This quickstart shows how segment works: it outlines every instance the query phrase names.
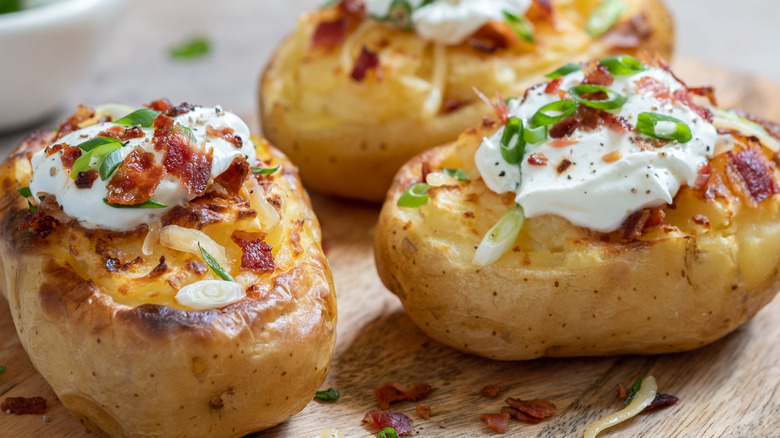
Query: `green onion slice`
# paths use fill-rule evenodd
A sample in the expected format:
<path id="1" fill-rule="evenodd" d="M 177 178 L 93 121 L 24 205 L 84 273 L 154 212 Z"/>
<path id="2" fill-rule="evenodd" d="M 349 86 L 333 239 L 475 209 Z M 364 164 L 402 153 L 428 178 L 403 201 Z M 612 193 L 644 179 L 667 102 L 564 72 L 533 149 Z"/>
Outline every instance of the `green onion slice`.
<path id="1" fill-rule="evenodd" d="M 578 104 L 571 100 L 560 100 L 543 106 L 531 117 L 530 124 L 533 127 L 546 126 L 557 122 L 564 118 L 574 114 L 577 108 Z"/>
<path id="2" fill-rule="evenodd" d="M 417 183 L 412 186 L 403 193 L 398 200 L 397 205 L 401 207 L 413 208 L 417 208 L 425 204 L 429 198 L 427 192 L 432 186 L 425 183 Z"/>
<path id="3" fill-rule="evenodd" d="M 524 129 L 522 119 L 515 117 L 509 117 L 501 138 L 499 144 L 502 157 L 510 164 L 518 164 L 522 159 L 524 154 L 525 142 L 523 134 Z"/>
<path id="4" fill-rule="evenodd" d="M 175 132 L 188 138 L 190 142 L 195 143 L 197 143 L 197 140 L 194 134 L 190 128 L 186 126 L 177 123 L 174 127 Z"/>
<path id="5" fill-rule="evenodd" d="M 442 168 L 442 172 L 451 177 L 455 178 L 459 181 L 467 181 L 468 177 L 467 173 L 461 169 L 457 168 Z"/>
<path id="6" fill-rule="evenodd" d="M 617 21 L 626 8 L 626 3 L 622 0 L 602 0 L 591 13 L 586 24 L 585 29 L 586 33 L 593 38 L 600 36 L 612 27 Z"/>
<path id="7" fill-rule="evenodd" d="M 583 67 L 579 64 L 573 63 L 569 63 L 560 67 L 554 71 L 545 75 L 546 78 L 555 79 L 559 77 L 564 76 L 577 71 L 580 71 Z"/>
<path id="8" fill-rule="evenodd" d="M 329 401 L 333 401 L 337 400 L 340 396 L 339 392 L 335 388 L 331 387 L 327 390 L 321 390 L 315 392 L 315 398 L 320 400 Z"/>
<path id="9" fill-rule="evenodd" d="M 274 173 L 281 167 L 278 165 L 274 167 L 265 168 L 261 167 L 251 167 L 251 173 L 256 174 L 269 175 Z"/>
<path id="10" fill-rule="evenodd" d="M 1 374 L 6 371 L 6 366 L 0 365 L 0 374 Z"/>
<path id="11" fill-rule="evenodd" d="M 122 163 L 123 159 L 121 155 L 121 149 L 117 148 L 112 151 L 105 156 L 102 160 L 99 166 L 99 173 L 101 180 L 105 181 L 112 175 L 118 166 Z"/>
<path id="12" fill-rule="evenodd" d="M 627 407 L 630 404 L 636 394 L 640 389 L 642 384 L 643 377 L 641 376 L 635 380 L 630 389 L 627 395 L 627 397 L 624 403 Z"/>
<path id="13" fill-rule="evenodd" d="M 521 229 L 525 219 L 524 211 L 519 204 L 515 204 L 486 234 L 476 250 L 472 263 L 481 266 L 485 266 L 494 262 L 510 249 L 514 243 Z"/>
<path id="14" fill-rule="evenodd" d="M 151 128 L 153 125 L 153 121 L 160 113 L 148 108 L 144 108 L 135 111 L 115 121 L 116 124 L 130 126 L 139 126 L 147 128 Z"/>
<path id="15" fill-rule="evenodd" d="M 95 138 L 88 140 L 77 145 L 81 149 L 85 152 L 89 152 L 98 147 L 103 145 L 110 144 L 117 144 L 121 146 L 123 144 L 120 140 L 110 137 L 95 137 Z"/>
<path id="16" fill-rule="evenodd" d="M 536 42 L 533 35 L 533 28 L 531 23 L 523 18 L 511 13 L 507 11 L 502 11 L 504 18 L 507 23 L 516 33 L 520 38 L 528 42 L 532 43 Z"/>
<path id="17" fill-rule="evenodd" d="M 392 428 L 391 427 L 387 427 L 383 429 L 375 436 L 378 438 L 399 438 L 396 431 Z"/>
<path id="18" fill-rule="evenodd" d="M 652 137 L 667 140 L 674 140 L 680 143 L 685 143 L 693 139 L 689 126 L 679 119 L 661 114 L 649 112 L 643 112 L 638 115 L 636 127 L 641 133 Z"/>
<path id="19" fill-rule="evenodd" d="M 603 86 L 585 84 L 581 84 L 569 89 L 568 93 L 573 98 L 584 105 L 594 108 L 609 110 L 621 108 L 626 103 L 626 98 L 615 91 Z M 591 93 L 596 93 L 601 91 L 607 95 L 607 99 L 603 100 L 592 100 L 581 97 Z"/>
<path id="20" fill-rule="evenodd" d="M 718 128 L 723 128 L 737 131 L 749 137 L 754 136 L 766 147 L 776 152 L 780 152 L 780 140 L 776 139 L 769 134 L 764 127 L 756 123 L 738 115 L 731 111 L 719 108 L 713 108 L 714 117 L 713 124 Z"/>
<path id="21" fill-rule="evenodd" d="M 210 41 L 205 37 L 199 36 L 194 38 L 170 49 L 169 53 L 172 59 L 177 59 L 181 60 L 188 59 L 193 59 L 203 57 L 209 53 L 211 49 Z"/>
<path id="22" fill-rule="evenodd" d="M 76 180 L 79 173 L 92 169 L 91 164 L 92 153 L 84 153 L 74 161 L 72 166 L 70 175 L 72 180 Z"/>
<path id="23" fill-rule="evenodd" d="M 122 204 L 109 203 L 106 198 L 103 198 L 104 203 L 114 208 L 165 208 L 168 206 L 166 205 L 151 199 L 139 204 L 128 205 Z"/>
<path id="24" fill-rule="evenodd" d="M 393 27 L 408 32 L 412 30 L 413 24 L 411 17 L 412 15 L 412 6 L 408 0 L 393 0 L 388 9 L 387 15 L 384 17 L 372 17 L 378 20 L 388 22 Z"/>
<path id="25" fill-rule="evenodd" d="M 640 61 L 633 57 L 625 55 L 615 56 L 604 58 L 599 61 L 601 65 L 605 66 L 612 75 L 632 75 L 646 70 L 645 66 Z"/>
<path id="26" fill-rule="evenodd" d="M 547 139 L 547 126 L 542 126 L 534 127 L 528 126 L 524 128 L 523 137 L 527 144 L 536 144 L 541 142 Z"/>
<path id="27" fill-rule="evenodd" d="M 29 187 L 23 187 L 16 190 L 22 196 L 26 198 L 27 197 L 31 197 L 32 195 L 31 191 Z"/>
<path id="28" fill-rule="evenodd" d="M 121 154 L 120 149 L 123 144 L 118 141 L 116 142 L 107 142 L 96 146 L 94 145 L 90 145 L 90 149 L 74 161 L 71 171 L 71 177 L 74 181 L 80 172 L 96 168 L 101 168 L 107 156 L 113 154 L 118 156 Z M 101 179 L 104 180 L 108 177 L 103 178 L 103 174 L 101 171 Z M 93 164 L 93 159 L 97 161 Z M 121 162 L 121 157 L 119 161 Z"/>
<path id="29" fill-rule="evenodd" d="M 29 209 L 32 213 L 36 213 L 37 211 L 36 207 L 34 206 L 30 200 L 27 200 L 28 207 Z"/>
<path id="30" fill-rule="evenodd" d="M 204 260 L 207 264 L 212 270 L 215 274 L 224 280 L 233 282 L 235 281 L 219 264 L 215 258 L 211 255 L 201 246 L 200 242 L 198 242 L 198 247 Z"/>

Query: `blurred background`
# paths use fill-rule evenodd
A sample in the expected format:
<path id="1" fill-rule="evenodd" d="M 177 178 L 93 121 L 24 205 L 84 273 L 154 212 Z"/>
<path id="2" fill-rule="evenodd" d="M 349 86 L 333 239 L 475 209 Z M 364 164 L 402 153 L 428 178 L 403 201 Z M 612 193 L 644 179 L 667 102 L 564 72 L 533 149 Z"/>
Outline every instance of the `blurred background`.
<path id="1" fill-rule="evenodd" d="M 0 132 L 0 152 L 3 156 L 27 133 L 35 129 L 55 127 L 59 120 L 71 113 L 77 104 L 96 105 L 108 102 L 119 102 L 137 106 L 160 97 L 168 97 L 174 104 L 183 101 L 208 105 L 220 104 L 244 117 L 252 128 L 256 129 L 257 78 L 276 46 L 292 29 L 299 14 L 321 4 L 324 0 L 225 0 L 213 2 L 133 0 L 126 2 L 123 12 L 117 17 L 107 21 L 108 26 L 99 33 L 102 46 L 96 61 L 66 95 L 66 103 L 38 122 Z M 767 0 L 666 0 L 667 6 L 674 14 L 677 32 L 677 59 L 690 58 L 701 62 L 704 68 L 725 69 L 766 78 L 780 85 L 780 3 Z M 211 46 L 204 56 L 174 58 L 170 50 L 201 36 Z M 0 81 L 6 81 L 4 70 L 15 60 L 3 58 L 0 62 Z"/>

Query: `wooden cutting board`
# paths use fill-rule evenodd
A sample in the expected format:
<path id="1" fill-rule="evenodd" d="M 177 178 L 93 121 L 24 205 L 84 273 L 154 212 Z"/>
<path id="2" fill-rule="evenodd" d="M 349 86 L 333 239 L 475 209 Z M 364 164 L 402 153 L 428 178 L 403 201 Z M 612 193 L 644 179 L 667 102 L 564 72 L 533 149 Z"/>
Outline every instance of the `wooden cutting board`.
<path id="1" fill-rule="evenodd" d="M 661 391 L 680 397 L 677 404 L 654 413 L 642 415 L 599 435 L 605 437 L 780 437 L 780 321 L 780 300 L 776 299 L 752 320 L 724 339 L 696 351 L 667 355 L 533 360 L 522 362 L 499 362 L 463 354 L 427 338 L 404 313 L 397 299 L 383 287 L 375 271 L 372 249 L 374 227 L 380 208 L 313 195 L 314 207 L 322 223 L 324 240 L 337 288 L 339 312 L 338 340 L 330 375 L 322 388 L 335 387 L 342 393 L 337 403 L 311 402 L 302 412 L 278 427 L 253 435 L 259 437 L 317 437 L 322 429 L 331 425 L 348 437 L 371 437 L 377 432 L 361 424 L 365 412 L 378 406 L 371 390 L 386 383 L 429 383 L 435 390 L 421 403 L 431 407 L 432 416 L 422 420 L 415 414 L 415 403 L 403 402 L 392 407 L 412 417 L 418 436 L 474 437 L 495 435 L 479 418 L 479 413 L 499 411 L 505 397 L 550 399 L 558 408 L 558 414 L 536 425 L 511 421 L 507 435 L 515 437 L 579 437 L 591 421 L 622 408 L 614 390 L 620 384 L 629 385 L 637 376 L 654 375 Z M 87 437 L 91 434 L 63 408 L 46 382 L 37 374 L 19 343 L 6 304 L 0 305 L 0 364 L 8 368 L 0 377 L 0 399 L 13 396 L 44 396 L 48 404 L 46 415 L 0 415 L 0 435 L 6 437 Z M 677 62 L 675 71 L 692 85 L 715 84 L 722 106 L 737 106 L 775 120 L 780 120 L 780 85 L 691 62 Z M 487 384 L 498 384 L 503 391 L 497 399 L 483 398 L 478 391 Z"/>

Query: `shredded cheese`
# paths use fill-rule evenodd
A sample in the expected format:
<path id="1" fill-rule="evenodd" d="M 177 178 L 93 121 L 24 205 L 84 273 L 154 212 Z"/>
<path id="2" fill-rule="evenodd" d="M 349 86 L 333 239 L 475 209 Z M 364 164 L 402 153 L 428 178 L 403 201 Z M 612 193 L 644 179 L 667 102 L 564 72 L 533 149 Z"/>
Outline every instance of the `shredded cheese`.
<path id="1" fill-rule="evenodd" d="M 653 376 L 648 376 L 643 379 L 642 384 L 629 405 L 625 408 L 611 415 L 604 417 L 593 423 L 586 429 L 584 438 L 594 438 L 603 430 L 627 420 L 637 415 L 652 402 L 655 397 L 657 389 L 657 385 Z"/>
<path id="2" fill-rule="evenodd" d="M 263 227 L 266 231 L 271 229 L 279 223 L 281 218 L 276 209 L 269 203 L 265 197 L 265 189 L 259 184 L 255 178 L 248 178 L 246 184 L 249 191 L 248 194 L 251 208 L 257 211 L 258 217 Z"/>
<path id="3" fill-rule="evenodd" d="M 175 225 L 169 225 L 162 228 L 159 238 L 161 244 L 174 250 L 191 253 L 201 258 L 201 253 L 198 247 L 199 243 L 207 252 L 215 258 L 221 267 L 226 268 L 229 264 L 225 252 L 225 248 L 217 243 L 206 234 L 198 230 L 186 228 Z M 248 179 L 253 180 L 253 178 Z"/>
<path id="4" fill-rule="evenodd" d="M 181 288 L 175 297 L 180 304 L 195 310 L 203 310 L 220 308 L 238 301 L 246 296 L 246 292 L 241 284 L 234 282 L 219 280 L 203 280 L 185 286 Z"/>
<path id="5" fill-rule="evenodd" d="M 447 71 L 447 52 L 446 47 L 442 44 L 434 43 L 433 50 L 433 67 L 431 77 L 431 88 L 422 105 L 422 118 L 430 118 L 438 114 L 442 104 L 443 94 Z"/>
<path id="6" fill-rule="evenodd" d="M 371 29 L 376 26 L 376 22 L 373 20 L 364 20 L 346 40 L 343 42 L 340 55 L 340 64 L 343 72 L 348 74 L 352 71 L 354 62 L 353 59 L 353 48 L 361 37 Z"/>
<path id="7" fill-rule="evenodd" d="M 155 219 L 147 222 L 148 231 L 144 240 L 142 247 L 142 251 L 143 255 L 148 256 L 153 254 L 153 248 L 159 240 L 161 229 L 161 223 L 159 219 Z"/>

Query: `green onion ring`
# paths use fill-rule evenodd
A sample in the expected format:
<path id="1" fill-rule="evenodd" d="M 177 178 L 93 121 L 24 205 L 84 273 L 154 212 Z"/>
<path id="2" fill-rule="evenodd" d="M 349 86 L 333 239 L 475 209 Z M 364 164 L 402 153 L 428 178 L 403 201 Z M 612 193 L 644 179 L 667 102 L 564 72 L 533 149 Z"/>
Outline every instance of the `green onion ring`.
<path id="1" fill-rule="evenodd" d="M 503 158 L 510 164 L 518 164 L 522 159 L 524 154 L 525 142 L 523 134 L 524 129 L 522 119 L 515 117 L 509 117 L 501 138 L 499 142 L 500 150 Z"/>
<path id="2" fill-rule="evenodd" d="M 144 108 L 135 111 L 113 122 L 116 124 L 130 126 L 139 126 L 147 128 L 151 128 L 153 125 L 153 121 L 160 113 L 148 108 Z"/>
<path id="3" fill-rule="evenodd" d="M 568 92 L 571 97 L 582 104 L 594 108 L 607 110 L 620 108 L 626 103 L 626 98 L 620 94 L 606 87 L 596 85 L 582 84 L 574 87 L 570 88 Z M 581 97 L 589 93 L 602 92 L 607 94 L 607 100 L 591 100 Z"/>
<path id="4" fill-rule="evenodd" d="M 560 67 L 554 71 L 545 75 L 546 78 L 555 79 L 559 77 L 564 76 L 577 71 L 580 71 L 583 67 L 579 64 L 573 63 L 569 63 Z"/>
<path id="5" fill-rule="evenodd" d="M 425 204 L 429 198 L 427 192 L 432 186 L 425 183 L 418 183 L 413 185 L 402 194 L 398 200 L 397 205 L 401 207 L 413 208 L 417 208 Z"/>
<path id="6" fill-rule="evenodd" d="M 641 133 L 652 137 L 667 140 L 673 140 L 682 143 L 686 143 L 692 139 L 692 135 L 689 126 L 682 121 L 676 118 L 656 113 L 644 112 L 638 115 L 636 127 Z"/>
<path id="7" fill-rule="evenodd" d="M 120 140 L 110 137 L 102 137 L 96 137 L 92 139 L 88 140 L 77 145 L 81 149 L 85 152 L 89 152 L 98 147 L 107 144 L 115 143 L 116 144 L 122 145 L 122 142 Z"/>
<path id="8" fill-rule="evenodd" d="M 625 55 L 615 56 L 604 58 L 599 61 L 601 65 L 605 66 L 612 75 L 632 75 L 646 70 L 645 66 L 640 61 L 633 57 Z"/>
<path id="9" fill-rule="evenodd" d="M 527 144 L 536 144 L 541 142 L 547 139 L 547 126 L 543 126 L 533 127 L 527 126 L 523 133 L 523 138 Z"/>
<path id="10" fill-rule="evenodd" d="M 122 163 L 123 159 L 121 155 L 121 149 L 117 148 L 106 155 L 101 161 L 99 165 L 99 173 L 101 180 L 105 181 L 112 175 L 118 166 Z"/>
<path id="11" fill-rule="evenodd" d="M 543 106 L 530 118 L 530 126 L 535 127 L 546 126 L 557 122 L 564 118 L 574 114 L 578 106 L 577 102 L 570 100 L 559 100 Z"/>
<path id="12" fill-rule="evenodd" d="M 612 27 L 616 23 L 620 16 L 625 10 L 627 6 L 623 0 L 602 0 L 591 13 L 586 23 L 585 30 L 587 34 L 593 38 L 600 36 Z"/>

